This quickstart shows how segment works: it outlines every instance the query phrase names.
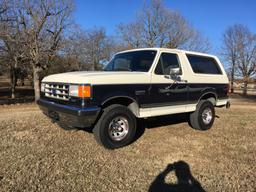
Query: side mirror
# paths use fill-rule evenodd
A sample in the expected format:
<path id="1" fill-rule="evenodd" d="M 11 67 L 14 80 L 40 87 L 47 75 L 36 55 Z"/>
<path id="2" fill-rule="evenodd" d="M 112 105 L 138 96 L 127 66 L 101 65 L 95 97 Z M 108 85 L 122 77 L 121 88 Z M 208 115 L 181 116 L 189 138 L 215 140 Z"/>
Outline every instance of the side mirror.
<path id="1" fill-rule="evenodd" d="M 180 72 L 180 68 L 171 68 L 170 70 L 170 74 L 171 76 L 175 76 L 179 75 L 181 71 Z"/>

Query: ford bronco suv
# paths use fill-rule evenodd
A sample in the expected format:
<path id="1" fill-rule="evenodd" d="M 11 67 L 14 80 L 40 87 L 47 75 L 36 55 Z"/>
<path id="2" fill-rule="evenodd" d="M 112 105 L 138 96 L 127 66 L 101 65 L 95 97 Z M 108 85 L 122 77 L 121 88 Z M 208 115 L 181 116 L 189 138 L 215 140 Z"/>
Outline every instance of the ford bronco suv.
<path id="1" fill-rule="evenodd" d="M 41 83 L 41 97 L 38 103 L 43 112 L 50 117 L 60 122 L 72 127 L 92 127 L 96 140 L 105 147 L 112 149 L 127 145 L 132 142 L 135 136 L 138 118 L 145 118 L 172 114 L 185 113 L 189 114 L 188 122 L 193 128 L 201 130 L 206 130 L 212 127 L 215 116 L 215 111 L 214 107 L 229 107 L 228 90 L 229 84 L 227 76 L 222 65 L 217 57 L 211 55 L 174 49 L 154 48 L 147 48 L 143 49 L 135 49 L 117 53 L 109 63 L 105 67 L 104 71 L 92 72 L 73 72 L 51 75 L 44 78 Z"/>

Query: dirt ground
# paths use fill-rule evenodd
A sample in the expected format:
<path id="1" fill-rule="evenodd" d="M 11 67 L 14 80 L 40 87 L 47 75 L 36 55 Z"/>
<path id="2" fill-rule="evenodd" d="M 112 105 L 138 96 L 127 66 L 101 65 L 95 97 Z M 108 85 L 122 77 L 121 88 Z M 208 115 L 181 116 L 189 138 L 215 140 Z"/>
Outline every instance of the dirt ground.
<path id="1" fill-rule="evenodd" d="M 43 115 L 35 104 L 28 104 L 0 106 L 0 191 L 255 191 L 256 187 L 256 102 L 248 102 L 235 99 L 230 109 L 217 109 L 216 113 L 217 117 L 213 129 L 204 132 L 191 129 L 182 116 L 171 116 L 153 119 L 142 122 L 140 134 L 135 142 L 128 146 L 117 150 L 107 150 L 97 144 L 91 132 L 80 130 L 63 130 Z"/>

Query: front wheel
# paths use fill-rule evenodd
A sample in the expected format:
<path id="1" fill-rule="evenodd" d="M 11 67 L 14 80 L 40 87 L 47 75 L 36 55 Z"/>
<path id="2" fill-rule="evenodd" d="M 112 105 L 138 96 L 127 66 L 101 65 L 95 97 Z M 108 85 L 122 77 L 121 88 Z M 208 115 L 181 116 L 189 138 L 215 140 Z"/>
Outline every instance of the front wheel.
<path id="1" fill-rule="evenodd" d="M 201 100 L 198 104 L 196 109 L 197 110 L 190 114 L 189 120 L 189 124 L 190 124 L 192 128 L 200 130 L 207 130 L 211 128 L 214 122 L 215 116 L 215 112 L 213 104 L 210 101 L 206 100 Z"/>
<path id="2" fill-rule="evenodd" d="M 114 104 L 104 109 L 102 114 L 100 118 L 96 124 L 93 130 L 94 135 L 97 142 L 107 148 L 112 149 L 118 148 L 130 144 L 133 140 L 135 136 L 136 130 L 136 118 L 132 112 L 126 107 L 122 105 Z"/>

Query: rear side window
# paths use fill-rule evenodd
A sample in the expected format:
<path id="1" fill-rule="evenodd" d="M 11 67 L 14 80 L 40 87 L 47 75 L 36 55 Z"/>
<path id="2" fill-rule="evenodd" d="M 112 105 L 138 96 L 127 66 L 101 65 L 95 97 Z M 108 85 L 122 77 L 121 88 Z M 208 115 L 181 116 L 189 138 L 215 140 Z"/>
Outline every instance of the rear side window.
<path id="1" fill-rule="evenodd" d="M 155 74 L 162 75 L 169 75 L 170 73 L 170 69 L 173 68 L 179 68 L 180 66 L 179 67 L 179 62 L 177 57 L 179 57 L 175 54 L 171 53 L 162 53 L 159 60 L 157 64 L 157 66 L 155 70 Z"/>
<path id="2" fill-rule="evenodd" d="M 208 74 L 222 74 L 221 70 L 220 69 L 218 64 L 215 59 L 211 57 L 207 57 L 192 55 L 187 54 L 187 57 L 189 61 L 193 71 L 195 72 L 193 73 Z"/>

